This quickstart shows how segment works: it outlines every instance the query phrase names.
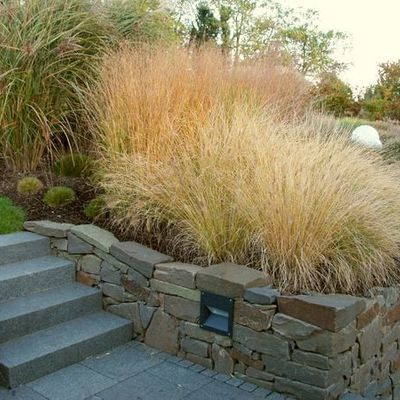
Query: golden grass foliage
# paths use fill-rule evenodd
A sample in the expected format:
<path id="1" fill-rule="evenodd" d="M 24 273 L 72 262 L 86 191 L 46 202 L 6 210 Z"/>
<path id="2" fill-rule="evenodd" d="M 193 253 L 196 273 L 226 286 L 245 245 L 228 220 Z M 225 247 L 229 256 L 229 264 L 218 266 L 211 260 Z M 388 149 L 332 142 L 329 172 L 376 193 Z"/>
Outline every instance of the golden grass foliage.
<path id="1" fill-rule="evenodd" d="M 193 53 L 177 50 L 123 49 L 107 57 L 102 68 L 100 84 L 95 88 L 89 101 L 94 132 L 98 135 L 101 173 L 100 183 L 106 191 L 105 199 L 115 223 L 131 232 L 147 230 L 154 237 L 162 237 L 162 245 L 184 260 L 209 264 L 221 261 L 232 261 L 262 269 L 273 275 L 277 286 L 295 292 L 310 290 L 325 292 L 358 292 L 374 285 L 387 285 L 398 279 L 395 257 L 399 255 L 400 232 L 400 191 L 397 171 L 383 164 L 379 155 L 354 146 L 332 128 L 314 115 L 298 118 L 306 103 L 307 85 L 293 72 L 263 62 L 234 66 L 228 65 L 222 56 L 212 51 Z"/>

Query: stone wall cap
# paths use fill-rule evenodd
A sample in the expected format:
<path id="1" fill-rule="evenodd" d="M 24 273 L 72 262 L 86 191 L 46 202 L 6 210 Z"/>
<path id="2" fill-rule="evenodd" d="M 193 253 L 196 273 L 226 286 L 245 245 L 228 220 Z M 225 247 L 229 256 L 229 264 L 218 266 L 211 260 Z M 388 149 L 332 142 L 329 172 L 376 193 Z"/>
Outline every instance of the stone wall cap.
<path id="1" fill-rule="evenodd" d="M 223 263 L 204 268 L 197 273 L 196 280 L 197 287 L 202 290 L 228 297 L 239 298 L 243 297 L 244 293 L 247 288 L 265 286 L 272 282 L 271 278 L 260 271 L 232 263 Z"/>
<path id="2" fill-rule="evenodd" d="M 244 299 L 249 302 L 255 304 L 268 305 L 277 304 L 277 297 L 281 294 L 279 290 L 275 289 L 270 286 L 265 286 L 263 287 L 256 287 L 247 289 L 244 294 Z"/>
<path id="3" fill-rule="evenodd" d="M 111 245 L 119 242 L 117 238 L 110 232 L 92 224 L 85 224 L 83 225 L 74 226 L 71 230 L 71 232 L 80 238 L 84 240 L 90 244 L 109 254 Z"/>
<path id="4" fill-rule="evenodd" d="M 366 305 L 365 299 L 349 295 L 335 294 L 331 294 L 325 295 L 322 294 L 318 295 L 278 296 L 278 306 L 279 312 L 293 317 L 333 332 L 338 332 L 353 321 L 365 309 Z"/>
<path id="5" fill-rule="evenodd" d="M 67 237 L 68 231 L 75 225 L 67 223 L 60 223 L 47 220 L 41 220 L 37 221 L 26 221 L 24 224 L 24 229 L 28 231 L 32 232 L 46 236 L 61 238 Z"/>
<path id="6" fill-rule="evenodd" d="M 157 264 L 172 262 L 173 258 L 164 254 L 133 241 L 121 242 L 113 244 L 110 249 L 111 254 L 116 258 L 142 274 L 148 278 L 152 277 L 154 269 Z"/>

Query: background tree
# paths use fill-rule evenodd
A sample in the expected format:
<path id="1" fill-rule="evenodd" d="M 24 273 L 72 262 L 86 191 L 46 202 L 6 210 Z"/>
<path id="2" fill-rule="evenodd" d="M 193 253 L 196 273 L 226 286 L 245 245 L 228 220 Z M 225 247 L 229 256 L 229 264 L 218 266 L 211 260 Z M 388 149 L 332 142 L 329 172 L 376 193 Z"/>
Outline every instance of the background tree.
<path id="1" fill-rule="evenodd" d="M 376 120 L 381 119 L 387 119 L 400 120 L 400 59 L 399 61 L 383 63 L 379 65 L 379 75 L 378 82 L 368 88 L 365 93 L 362 106 L 364 115 L 368 118 Z"/>
<path id="2" fill-rule="evenodd" d="M 196 20 L 192 27 L 190 38 L 190 43 L 194 43 L 198 46 L 205 43 L 212 42 L 216 42 L 220 29 L 220 22 L 214 15 L 214 13 L 208 5 L 204 3 L 200 3 L 197 8 Z"/>
<path id="3" fill-rule="evenodd" d="M 292 23 L 282 30 L 279 35 L 286 51 L 299 71 L 306 75 L 314 77 L 325 72 L 331 72 L 336 73 L 340 71 L 344 68 L 343 64 L 337 61 L 334 55 L 338 45 L 347 37 L 344 33 L 331 30 L 327 31 L 322 31 L 318 26 L 318 12 L 314 10 L 307 10 L 298 16 L 294 16 Z"/>
<path id="4" fill-rule="evenodd" d="M 333 72 L 327 72 L 322 74 L 314 88 L 313 93 L 316 99 L 316 103 L 319 108 L 338 117 L 341 117 L 345 115 L 355 115 L 358 113 L 357 104 L 353 97 L 352 89 Z"/>

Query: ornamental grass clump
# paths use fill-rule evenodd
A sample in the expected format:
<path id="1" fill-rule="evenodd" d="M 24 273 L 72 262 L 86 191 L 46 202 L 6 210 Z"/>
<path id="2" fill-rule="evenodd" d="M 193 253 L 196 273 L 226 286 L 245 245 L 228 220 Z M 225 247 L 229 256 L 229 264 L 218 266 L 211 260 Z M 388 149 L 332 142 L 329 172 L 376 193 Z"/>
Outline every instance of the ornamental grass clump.
<path id="1" fill-rule="evenodd" d="M 43 198 L 43 202 L 49 206 L 55 208 L 63 207 L 75 201 L 76 196 L 74 190 L 71 188 L 63 186 L 56 186 L 49 189 L 45 194 Z"/>
<path id="2" fill-rule="evenodd" d="M 99 56 L 110 41 L 109 28 L 101 13 L 97 12 L 91 0 L 9 0 L 0 3 L 0 157 L 5 160 L 7 167 L 22 171 L 34 171 L 46 153 L 52 154 L 55 149 L 72 146 L 79 141 L 78 134 L 82 129 L 81 124 L 83 91 L 94 77 L 95 66 Z"/>
<path id="3" fill-rule="evenodd" d="M 34 195 L 38 193 L 42 190 L 44 186 L 40 179 L 36 177 L 32 176 L 33 177 L 26 177 L 19 180 L 17 184 L 17 189 L 18 193 L 25 195 Z"/>
<path id="4" fill-rule="evenodd" d="M 104 198 L 115 224 L 138 237 L 148 235 L 181 260 L 206 264 L 230 261 L 261 269 L 272 275 L 277 286 L 292 293 L 308 291 L 357 293 L 375 285 L 388 285 L 399 281 L 397 259 L 400 245 L 400 191 L 398 170 L 384 163 L 380 155 L 353 145 L 331 125 L 304 110 L 307 85 L 289 70 L 258 62 L 234 66 L 227 64 L 221 55 L 211 52 L 189 53 L 179 50 L 123 50 L 106 58 L 101 73 L 101 80 L 90 98 L 91 119 L 99 144 L 100 183 L 105 193 Z"/>

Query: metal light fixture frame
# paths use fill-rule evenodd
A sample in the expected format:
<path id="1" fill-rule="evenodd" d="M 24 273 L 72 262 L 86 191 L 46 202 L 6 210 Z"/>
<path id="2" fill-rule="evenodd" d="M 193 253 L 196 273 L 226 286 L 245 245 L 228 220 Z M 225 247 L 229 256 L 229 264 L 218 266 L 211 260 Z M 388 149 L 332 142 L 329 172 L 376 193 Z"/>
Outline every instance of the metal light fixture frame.
<path id="1" fill-rule="evenodd" d="M 200 328 L 217 333 L 224 336 L 232 337 L 234 308 L 234 299 L 211 293 L 202 291 L 201 293 L 200 310 Z M 216 314 L 211 311 L 213 309 L 222 312 L 215 318 Z"/>

